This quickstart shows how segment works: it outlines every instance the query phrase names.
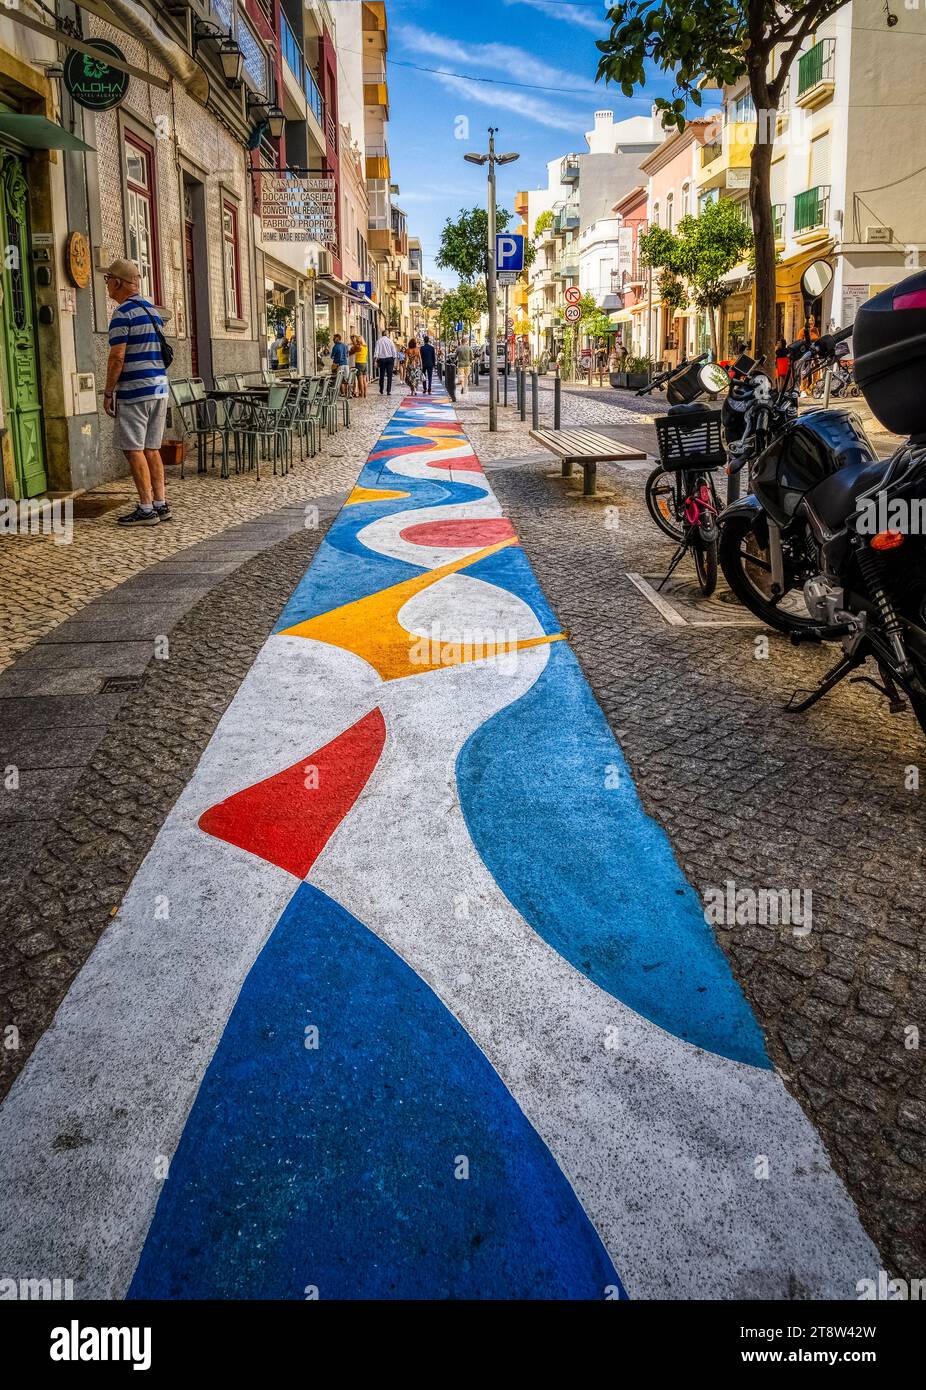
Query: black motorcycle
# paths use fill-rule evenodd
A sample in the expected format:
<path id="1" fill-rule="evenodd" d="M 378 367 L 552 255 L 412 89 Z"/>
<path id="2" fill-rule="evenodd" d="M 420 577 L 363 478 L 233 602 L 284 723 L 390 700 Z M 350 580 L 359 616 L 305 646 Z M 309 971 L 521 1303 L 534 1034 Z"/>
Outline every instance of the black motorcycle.
<path id="1" fill-rule="evenodd" d="M 853 328 L 822 337 L 812 345 L 801 339 L 789 349 L 793 372 L 783 391 L 774 391 L 766 376 L 755 377 L 742 413 L 744 425 L 740 439 L 729 442 L 731 472 L 749 464 L 751 493 L 721 513 L 720 563 L 727 582 L 740 601 L 767 624 L 790 635 L 792 641 L 838 641 L 844 655 L 808 698 L 788 705 L 790 712 L 803 712 L 872 657 L 880 670 L 880 682 L 861 676 L 889 698 L 892 710 L 903 708 L 902 690 L 926 732 L 926 537 L 911 522 L 926 512 L 926 408 L 902 390 L 899 402 L 897 372 L 912 392 L 926 352 L 926 277 L 918 275 L 924 286 L 911 322 L 877 301 L 900 293 L 907 281 L 864 305 Z M 854 332 L 857 378 L 870 406 L 888 426 L 913 436 L 885 462 L 878 459 L 856 414 L 819 408 L 798 416 L 793 368 L 811 350 L 826 359 Z M 905 362 L 896 349 L 906 333 L 914 362 Z M 893 340 L 887 318 L 895 318 Z"/>

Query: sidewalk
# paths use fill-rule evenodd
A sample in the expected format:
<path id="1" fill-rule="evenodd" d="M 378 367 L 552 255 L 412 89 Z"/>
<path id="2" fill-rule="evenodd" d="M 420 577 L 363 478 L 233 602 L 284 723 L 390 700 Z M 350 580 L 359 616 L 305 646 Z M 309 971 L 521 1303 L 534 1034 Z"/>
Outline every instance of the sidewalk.
<path id="1" fill-rule="evenodd" d="M 76 497 L 73 542 L 60 545 L 49 535 L 0 535 L 3 583 L 0 587 L 0 671 L 64 620 L 77 614 L 91 600 L 194 544 L 207 541 L 234 524 L 246 522 L 291 503 L 348 487 L 356 472 L 356 460 L 364 457 L 381 430 L 387 405 L 374 390 L 366 400 L 351 401 L 351 428 L 323 438 L 320 453 L 313 459 L 299 460 L 286 478 L 265 471 L 259 483 L 252 472 L 220 480 L 216 471 L 197 476 L 195 457 L 187 461 L 185 480 L 179 480 L 179 469 L 168 469 L 167 488 L 175 519 L 156 528 L 126 530 L 115 525 L 117 517 L 137 502 L 131 479 L 120 479 Z"/>
<path id="2" fill-rule="evenodd" d="M 123 900 L 0 1111 L 0 1159 L 5 1175 L 2 1268 L 74 1271 L 76 1297 L 398 1298 L 853 1297 L 856 1281 L 880 1262 L 813 1128 L 770 1064 L 762 1032 L 659 825 L 645 814 L 626 763 L 453 410 L 439 398 L 411 398 L 397 407 L 342 510 L 238 690 Z"/>

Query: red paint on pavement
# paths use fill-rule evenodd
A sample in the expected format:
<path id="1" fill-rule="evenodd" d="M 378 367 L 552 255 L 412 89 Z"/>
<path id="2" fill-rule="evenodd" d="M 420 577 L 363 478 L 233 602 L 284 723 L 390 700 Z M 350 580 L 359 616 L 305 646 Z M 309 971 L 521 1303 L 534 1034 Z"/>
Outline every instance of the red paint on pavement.
<path id="1" fill-rule="evenodd" d="M 413 524 L 400 531 L 400 538 L 413 544 L 439 547 L 474 546 L 486 546 L 515 537 L 511 523 L 505 518 L 460 518 Z"/>
<path id="2" fill-rule="evenodd" d="M 378 706 L 327 744 L 286 769 L 235 794 L 203 813 L 198 823 L 203 831 L 256 855 L 303 880 L 339 824 L 351 809 L 380 758 L 387 730 Z"/>

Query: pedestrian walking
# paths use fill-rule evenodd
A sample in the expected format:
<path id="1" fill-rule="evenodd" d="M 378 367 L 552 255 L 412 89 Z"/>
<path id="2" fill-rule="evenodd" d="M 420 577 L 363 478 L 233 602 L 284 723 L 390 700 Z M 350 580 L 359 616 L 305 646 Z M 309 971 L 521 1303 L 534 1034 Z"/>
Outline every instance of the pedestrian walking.
<path id="1" fill-rule="evenodd" d="M 787 344 L 783 336 L 779 336 L 775 345 L 776 385 L 779 390 L 783 389 L 788 377 L 790 366 L 790 359 L 787 348 Z"/>
<path id="2" fill-rule="evenodd" d="M 274 359 L 272 363 L 273 370 L 279 372 L 287 369 L 289 365 L 289 346 L 286 336 L 285 325 L 281 323 L 278 327 L 277 334 L 272 346 Z"/>
<path id="3" fill-rule="evenodd" d="M 140 499 L 135 510 L 118 518 L 118 525 L 152 525 L 172 519 L 166 498 L 164 471 L 160 450 L 165 426 L 168 397 L 167 369 L 174 356 L 163 335 L 163 323 L 153 304 L 140 291 L 140 272 L 134 260 L 117 259 L 103 272 L 108 294 L 117 306 L 109 325 L 109 353 L 103 397 L 104 412 L 114 418 L 113 442 L 124 452 Z"/>
<path id="4" fill-rule="evenodd" d="M 356 394 L 361 398 L 367 397 L 368 349 L 366 341 L 358 334 L 352 335 L 350 353 L 353 357 L 356 370 Z"/>
<path id="5" fill-rule="evenodd" d="M 405 380 L 414 395 L 418 392 L 421 376 L 421 355 L 415 338 L 410 338 L 406 352 Z"/>
<path id="6" fill-rule="evenodd" d="M 420 352 L 423 387 L 423 393 L 432 395 L 432 388 L 433 374 L 436 363 L 436 352 L 428 334 L 424 334 Z"/>
<path id="7" fill-rule="evenodd" d="M 348 364 L 348 349 L 340 334 L 334 333 L 331 354 L 331 371 L 336 374 L 342 368 L 346 369 Z M 347 389 L 346 380 L 343 380 L 340 387 L 341 394 L 346 394 Z"/>
<path id="8" fill-rule="evenodd" d="M 385 329 L 374 346 L 374 357 L 379 373 L 379 392 L 383 395 L 385 386 L 387 395 L 391 395 L 393 377 L 398 349 Z"/>
<path id="9" fill-rule="evenodd" d="M 400 346 L 397 349 L 396 364 L 396 368 L 399 379 L 404 381 L 405 375 L 405 349 Z"/>
<path id="10" fill-rule="evenodd" d="M 456 387 L 461 396 L 467 394 L 468 380 L 473 361 L 472 348 L 468 342 L 460 342 L 457 351 L 457 380 Z"/>

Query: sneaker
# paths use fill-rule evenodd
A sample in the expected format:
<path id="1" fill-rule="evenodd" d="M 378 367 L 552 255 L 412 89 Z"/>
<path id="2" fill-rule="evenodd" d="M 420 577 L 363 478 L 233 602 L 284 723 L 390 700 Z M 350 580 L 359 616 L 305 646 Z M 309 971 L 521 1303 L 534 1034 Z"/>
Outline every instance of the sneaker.
<path id="1" fill-rule="evenodd" d="M 159 524 L 160 519 L 156 511 L 144 512 L 141 506 L 137 506 L 133 512 L 120 516 L 117 520 L 117 524 L 121 526 L 140 525 L 152 525 Z"/>
<path id="2" fill-rule="evenodd" d="M 172 513 L 169 504 L 166 502 L 162 504 L 154 503 L 154 509 L 160 521 L 168 521 L 172 520 Z"/>

